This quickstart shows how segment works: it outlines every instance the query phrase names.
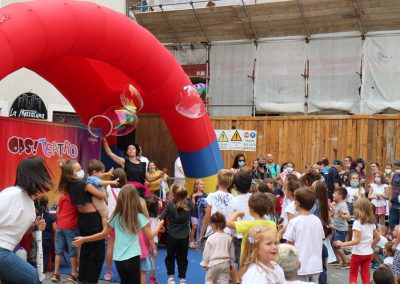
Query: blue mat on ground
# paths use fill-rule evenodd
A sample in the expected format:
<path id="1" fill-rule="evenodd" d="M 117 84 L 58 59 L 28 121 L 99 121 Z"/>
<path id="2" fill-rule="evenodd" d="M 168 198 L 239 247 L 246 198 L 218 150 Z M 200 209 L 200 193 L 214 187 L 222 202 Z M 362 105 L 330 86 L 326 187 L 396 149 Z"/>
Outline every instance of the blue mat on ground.
<path id="1" fill-rule="evenodd" d="M 194 250 L 189 250 L 188 259 L 188 268 L 186 278 L 189 283 L 204 283 L 205 276 L 205 272 L 201 269 L 200 264 L 202 256 L 201 252 Z M 156 259 L 156 277 L 159 283 L 167 283 L 168 276 L 164 262 L 166 255 L 166 248 L 159 245 L 158 250 L 158 255 Z M 65 254 L 65 261 L 63 261 L 60 270 L 61 274 L 69 275 L 71 272 L 69 260 L 69 255 Z M 112 268 L 112 282 L 120 282 L 120 279 L 113 261 Z M 106 266 L 104 262 L 102 272 L 100 278 L 102 281 L 104 278 L 104 274 L 106 271 Z M 175 269 L 175 279 L 178 283 L 179 280 L 177 275 L 178 273 L 177 266 Z"/>

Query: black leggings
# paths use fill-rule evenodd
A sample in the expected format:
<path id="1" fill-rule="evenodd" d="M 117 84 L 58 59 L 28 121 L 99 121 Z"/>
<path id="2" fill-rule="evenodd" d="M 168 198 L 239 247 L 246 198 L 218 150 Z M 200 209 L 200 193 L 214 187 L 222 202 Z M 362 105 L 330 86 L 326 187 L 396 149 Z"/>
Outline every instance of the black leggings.
<path id="1" fill-rule="evenodd" d="M 140 256 L 136 256 L 129 259 L 121 261 L 115 261 L 115 264 L 119 275 L 121 279 L 121 284 L 140 284 L 141 282 L 140 260 Z"/>
<path id="2" fill-rule="evenodd" d="M 103 266 L 105 255 L 105 244 L 104 240 L 98 240 L 100 241 L 88 242 L 83 244 L 80 251 L 79 272 L 78 276 L 79 282 L 88 283 L 98 283 L 101 272 Z M 78 219 L 78 223 L 79 229 L 81 236 L 87 236 L 92 235 L 98 233 L 102 231 L 102 225 L 101 218 L 98 212 L 92 213 L 79 213 Z"/>
<path id="3" fill-rule="evenodd" d="M 189 241 L 189 236 L 185 238 L 175 238 L 167 233 L 167 255 L 165 259 L 165 263 L 167 270 L 168 275 L 174 275 L 175 265 L 175 259 L 178 267 L 178 274 L 179 278 L 184 279 L 186 278 L 186 273 L 188 265 L 188 259 L 187 261 Z"/>

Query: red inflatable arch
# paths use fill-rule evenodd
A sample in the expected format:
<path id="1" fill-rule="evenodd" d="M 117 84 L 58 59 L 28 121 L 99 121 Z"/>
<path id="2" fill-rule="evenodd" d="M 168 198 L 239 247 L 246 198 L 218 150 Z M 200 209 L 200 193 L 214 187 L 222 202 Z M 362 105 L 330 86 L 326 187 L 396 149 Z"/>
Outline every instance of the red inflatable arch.
<path id="1" fill-rule="evenodd" d="M 152 112 L 159 113 L 166 123 L 177 146 L 189 184 L 199 177 L 205 179 L 209 190 L 215 188 L 216 174 L 223 164 L 214 131 L 207 115 L 197 119 L 189 119 L 179 114 L 175 109 L 176 97 L 185 85 L 192 84 L 181 67 L 168 50 L 164 48 L 152 34 L 124 15 L 90 2 L 49 0 L 10 4 L 0 10 L 0 79 L 23 67 L 32 70 L 51 83 L 66 97 L 83 121 L 87 123 L 92 116 L 103 113 L 109 106 L 120 105 L 119 96 L 125 84 L 134 84 L 141 92 L 144 102 L 143 112 Z"/>

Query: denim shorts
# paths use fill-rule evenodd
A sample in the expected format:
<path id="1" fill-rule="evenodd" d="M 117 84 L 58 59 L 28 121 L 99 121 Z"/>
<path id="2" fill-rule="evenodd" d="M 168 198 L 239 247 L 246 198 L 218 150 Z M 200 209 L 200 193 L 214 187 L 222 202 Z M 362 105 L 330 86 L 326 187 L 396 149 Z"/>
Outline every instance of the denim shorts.
<path id="1" fill-rule="evenodd" d="M 335 243 L 333 242 L 338 241 L 345 242 L 345 239 L 347 235 L 347 231 L 340 231 L 336 230 L 333 236 L 332 243 Z M 337 246 L 332 248 L 336 249 L 341 249 L 341 247 Z"/>
<path id="2" fill-rule="evenodd" d="M 63 254 L 65 250 L 66 244 L 68 247 L 69 255 L 72 256 L 77 256 L 77 248 L 72 246 L 72 241 L 73 241 L 75 237 L 79 236 L 79 230 L 77 229 L 73 230 L 65 229 L 58 229 L 56 230 L 55 241 L 55 253 L 58 254 Z"/>

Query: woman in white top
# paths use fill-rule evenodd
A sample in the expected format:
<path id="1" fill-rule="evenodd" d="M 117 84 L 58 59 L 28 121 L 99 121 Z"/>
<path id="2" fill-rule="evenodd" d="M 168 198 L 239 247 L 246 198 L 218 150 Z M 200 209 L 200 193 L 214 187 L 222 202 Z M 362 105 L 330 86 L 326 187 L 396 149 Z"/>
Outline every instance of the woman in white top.
<path id="1" fill-rule="evenodd" d="M 53 186 L 53 182 L 46 166 L 42 158 L 36 157 L 21 160 L 17 168 L 15 185 L 7 188 L 0 192 L 0 280 L 23 284 L 35 284 L 40 283 L 38 273 L 35 268 L 28 263 L 17 256 L 13 251 L 24 235 L 35 228 L 40 229 L 42 232 L 46 226 L 44 219 L 36 220 L 36 216 L 34 203 L 34 199 L 41 194 L 50 190 Z"/>
<path id="2" fill-rule="evenodd" d="M 383 183 L 384 181 L 384 174 L 380 172 L 376 172 L 378 173 L 375 173 L 374 183 L 371 183 L 370 185 L 368 197 L 374 205 L 376 209 L 375 210 L 376 219 L 381 225 L 385 225 L 386 204 L 388 197 L 388 193 L 387 191 L 388 185 Z"/>

